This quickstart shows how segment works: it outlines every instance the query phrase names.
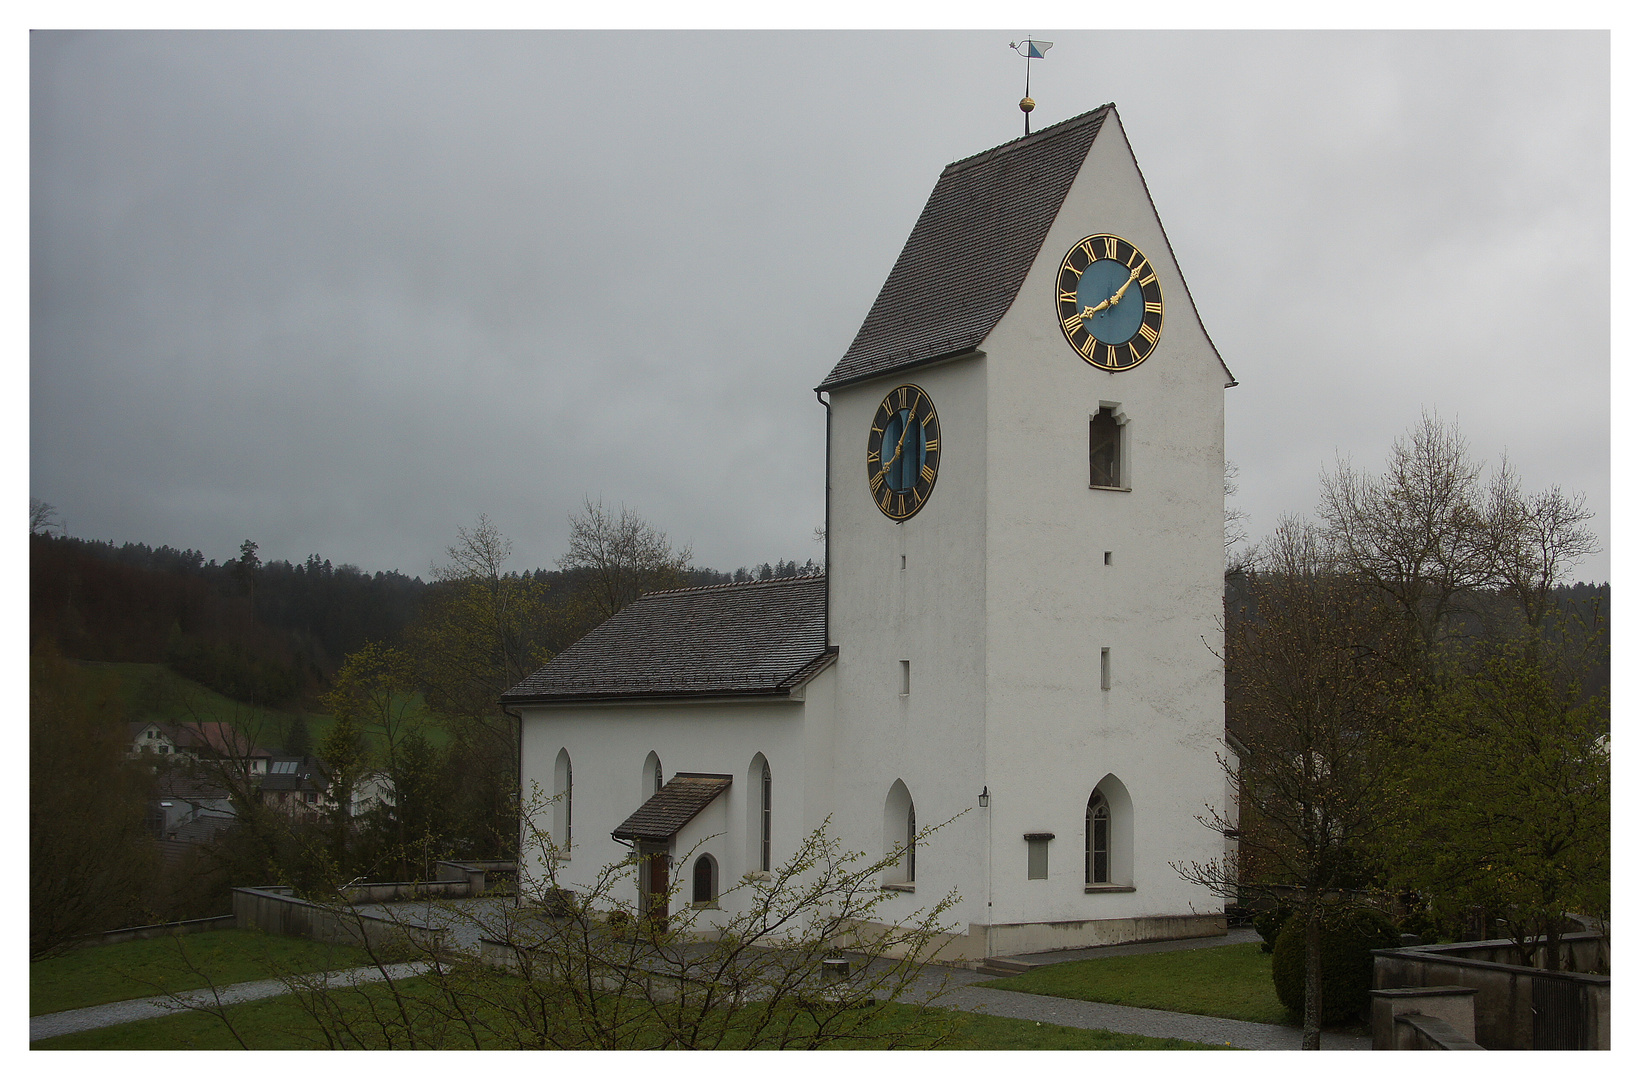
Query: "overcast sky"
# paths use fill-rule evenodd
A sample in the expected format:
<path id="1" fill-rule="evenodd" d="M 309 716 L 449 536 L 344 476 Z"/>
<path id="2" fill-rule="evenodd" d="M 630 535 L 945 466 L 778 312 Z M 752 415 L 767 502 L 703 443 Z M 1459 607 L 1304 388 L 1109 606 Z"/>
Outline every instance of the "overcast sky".
<path id="1" fill-rule="evenodd" d="M 715 569 L 822 554 L 824 411 L 811 392 L 848 346 L 944 165 L 1020 135 L 1023 69 L 1008 32 L 702 33 L 34 33 L 32 43 L 30 494 L 57 504 L 72 535 L 196 548 L 220 561 L 254 538 L 266 559 L 324 558 L 424 576 L 460 527 L 486 512 L 516 543 L 516 567 L 553 566 L 584 496 L 633 507 Z M 1227 446 L 1255 538 L 1286 512 L 1313 512 L 1320 472 L 1341 456 L 1373 468 L 1426 408 L 1458 424 L 1481 459 L 1507 452 L 1530 489 L 1555 484 L 1586 494 L 1605 547 L 1610 527 L 1609 39 L 1604 33 L 1062 32 L 1036 30 L 1055 45 L 1031 70 L 1037 129 L 1114 100 L 1205 325 L 1241 385 L 1227 392 Z M 1605 553 L 1574 569 L 1574 578 L 1606 580 Z"/>

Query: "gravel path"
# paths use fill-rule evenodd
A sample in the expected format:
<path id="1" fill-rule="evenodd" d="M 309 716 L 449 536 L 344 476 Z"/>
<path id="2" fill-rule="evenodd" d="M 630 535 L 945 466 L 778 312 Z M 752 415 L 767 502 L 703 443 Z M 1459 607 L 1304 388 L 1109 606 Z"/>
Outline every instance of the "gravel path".
<path id="1" fill-rule="evenodd" d="M 943 992 L 937 1003 L 942 1007 L 1065 1026 L 1184 1040 L 1249 1049 L 1298 1050 L 1303 1036 L 1298 1028 L 1037 995 L 971 985 L 994 977 L 967 970 L 929 968 L 915 986 L 926 993 Z M 29 1041 L 167 1015 L 179 1009 L 213 1005 L 212 992 L 203 989 L 178 995 L 127 1001 L 32 1017 Z M 1008 957 L 1034 966 L 1096 957 L 1213 947 L 1258 939 L 1252 931 L 1232 931 L 1229 936 L 1094 948 Z M 217 1001 L 225 1005 L 277 996 L 290 991 L 281 980 L 267 980 L 219 988 Z M 330 985 L 355 985 L 382 980 L 382 972 L 373 966 L 328 975 Z M 1323 1049 L 1371 1050 L 1371 1037 L 1323 1033 Z M 426 964 L 401 964 L 386 968 L 392 978 L 409 977 L 426 968 Z M 431 909 L 414 911 L 415 921 L 438 922 Z M 399 918 L 407 914 L 400 905 L 393 905 Z"/>
<path id="2" fill-rule="evenodd" d="M 275 979 L 244 983 L 218 988 L 214 995 L 210 989 L 190 991 L 178 994 L 125 1001 L 30 1017 L 30 1042 L 61 1035 L 169 1015 L 177 1010 L 235 1004 L 278 996 L 291 992 L 286 982 Z M 418 974 L 428 966 L 423 963 L 387 965 L 385 976 L 380 968 L 367 967 L 329 973 L 325 981 L 328 986 L 354 986 L 380 981 L 385 977 L 404 978 Z"/>

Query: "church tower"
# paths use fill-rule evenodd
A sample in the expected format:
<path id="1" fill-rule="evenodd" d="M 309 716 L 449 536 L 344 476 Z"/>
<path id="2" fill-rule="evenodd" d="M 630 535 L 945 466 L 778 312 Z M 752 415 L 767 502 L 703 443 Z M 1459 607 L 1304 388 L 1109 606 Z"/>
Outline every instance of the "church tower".
<path id="1" fill-rule="evenodd" d="M 1222 744 L 1223 390 L 1235 383 L 1202 326 L 1114 107 L 1107 106 L 947 166 L 853 344 L 818 389 L 829 396 L 827 644 L 837 651 L 828 780 L 839 834 L 892 844 L 948 820 L 889 876 L 889 919 L 958 891 L 968 940 L 952 945 L 970 957 L 1223 931 L 1222 901 L 1182 880 L 1170 865 L 1222 855 L 1222 839 L 1196 820 L 1206 804 L 1223 805 Z"/>

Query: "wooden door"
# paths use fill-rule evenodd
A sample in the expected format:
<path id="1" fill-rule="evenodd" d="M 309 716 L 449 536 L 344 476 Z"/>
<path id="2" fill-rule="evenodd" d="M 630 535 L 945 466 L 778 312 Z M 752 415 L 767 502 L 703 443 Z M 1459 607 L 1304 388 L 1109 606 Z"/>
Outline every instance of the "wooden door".
<path id="1" fill-rule="evenodd" d="M 648 857 L 648 878 L 646 894 L 645 915 L 656 930 L 665 930 L 669 914 L 668 851 L 653 851 Z"/>

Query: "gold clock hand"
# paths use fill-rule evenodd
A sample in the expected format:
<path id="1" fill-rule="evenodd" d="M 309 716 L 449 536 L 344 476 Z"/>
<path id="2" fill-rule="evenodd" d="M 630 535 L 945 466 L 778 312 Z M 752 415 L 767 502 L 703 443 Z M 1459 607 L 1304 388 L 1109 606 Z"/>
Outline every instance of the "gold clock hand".
<path id="1" fill-rule="evenodd" d="M 1096 305 L 1084 308 L 1081 313 L 1081 318 L 1085 319 L 1120 303 L 1125 293 L 1139 277 L 1139 269 L 1131 271 L 1130 276 L 1117 291 L 1110 297 Z"/>
<path id="2" fill-rule="evenodd" d="M 912 422 L 915 418 L 914 414 L 907 419 L 895 451 L 891 458 L 885 463 L 880 472 L 884 477 L 903 451 L 904 443 L 909 431 Z"/>
<path id="3" fill-rule="evenodd" d="M 1140 269 L 1133 269 L 1130 274 L 1129 278 L 1111 298 L 1109 302 L 1113 306 L 1119 303 L 1127 290 L 1138 278 L 1140 273 Z"/>

